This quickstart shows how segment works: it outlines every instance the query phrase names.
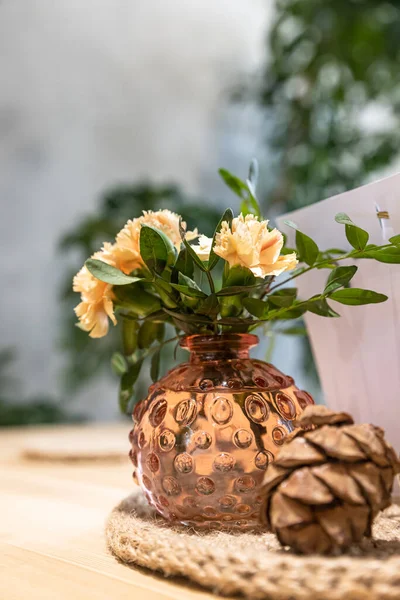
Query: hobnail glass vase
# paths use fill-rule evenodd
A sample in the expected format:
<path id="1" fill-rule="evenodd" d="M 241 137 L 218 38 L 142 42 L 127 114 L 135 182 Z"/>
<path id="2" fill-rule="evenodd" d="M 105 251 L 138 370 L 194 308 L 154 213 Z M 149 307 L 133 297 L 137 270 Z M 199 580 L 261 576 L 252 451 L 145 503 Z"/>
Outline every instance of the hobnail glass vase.
<path id="1" fill-rule="evenodd" d="M 135 468 L 134 477 L 142 488 L 150 504 L 168 520 L 199 528 L 234 529 L 253 529 L 261 526 L 260 509 L 262 502 L 261 485 L 266 470 L 288 434 L 294 429 L 293 421 L 313 399 L 308 393 L 297 389 L 292 378 L 282 373 L 272 365 L 249 357 L 249 349 L 257 344 L 259 338 L 250 334 L 225 334 L 216 336 L 194 335 L 183 338 L 181 345 L 190 351 L 190 361 L 174 368 L 149 389 L 148 397 L 136 405 L 133 416 L 134 427 L 130 434 L 131 447 L 130 456 Z"/>

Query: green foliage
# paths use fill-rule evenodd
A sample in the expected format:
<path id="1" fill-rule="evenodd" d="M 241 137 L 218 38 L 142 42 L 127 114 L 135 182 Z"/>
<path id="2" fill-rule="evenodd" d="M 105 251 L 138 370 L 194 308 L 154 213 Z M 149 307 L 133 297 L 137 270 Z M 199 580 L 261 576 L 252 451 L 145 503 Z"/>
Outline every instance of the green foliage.
<path id="1" fill-rule="evenodd" d="M 153 227 L 146 225 L 142 225 L 140 235 L 140 253 L 144 262 L 150 271 L 159 274 L 163 272 L 167 264 L 173 264 L 176 258 L 174 246 L 167 236 L 162 232 Z"/>
<path id="2" fill-rule="evenodd" d="M 219 211 L 210 203 L 203 199 L 191 198 L 183 194 L 176 185 L 157 185 L 144 182 L 138 184 L 126 185 L 111 189 L 104 194 L 93 214 L 89 215 L 63 237 L 60 243 L 60 252 L 70 255 L 70 268 L 66 274 L 61 287 L 62 313 L 66 315 L 60 345 L 68 362 L 63 378 L 64 387 L 68 393 L 74 392 L 101 372 L 108 372 L 111 357 L 120 342 L 120 327 L 112 327 L 107 336 L 100 339 L 92 339 L 83 331 L 73 325 L 76 320 L 71 309 L 77 304 L 77 296 L 73 293 L 71 283 L 72 276 L 78 271 L 85 260 L 100 248 L 104 241 L 112 242 L 116 234 L 128 220 L 141 214 L 142 210 L 157 210 L 162 207 L 179 213 L 186 222 L 193 222 L 195 217 L 196 225 L 205 235 L 213 236 L 213 224 L 218 221 Z M 141 377 L 136 384 L 137 396 L 144 395 L 148 384 L 145 377 Z M 179 270 L 190 277 L 194 274 L 190 267 L 191 260 L 186 260 L 187 268 Z M 170 305 L 176 307 L 176 303 L 169 299 Z M 169 366 L 173 365 L 170 359 Z"/>
<path id="3" fill-rule="evenodd" d="M 396 246 L 386 246 L 384 247 L 371 249 L 371 250 L 365 249 L 367 250 L 360 254 L 360 258 L 371 258 L 383 263 L 396 264 L 400 264 L 400 247 Z"/>
<path id="4" fill-rule="evenodd" d="M 268 295 L 268 299 L 269 303 L 279 307 L 287 307 L 292 306 L 297 296 L 297 288 L 290 288 L 286 287 L 273 293 Z"/>
<path id="5" fill-rule="evenodd" d="M 363 289 L 355 288 L 350 288 L 344 289 L 337 290 L 330 294 L 330 298 L 342 304 L 359 306 L 359 305 L 385 302 L 388 298 L 386 295 L 372 291 Z"/>
<path id="6" fill-rule="evenodd" d="M 120 270 L 98 259 L 89 259 L 84 263 L 88 270 L 93 276 L 101 281 L 114 285 L 126 285 L 140 281 L 141 281 L 141 278 L 127 276 Z"/>
<path id="7" fill-rule="evenodd" d="M 353 277 L 357 270 L 357 266 L 341 266 L 335 268 L 329 275 L 324 291 L 324 294 L 328 295 L 337 289 L 348 285 L 350 281 Z"/>
<path id="8" fill-rule="evenodd" d="M 177 279 L 175 280 L 178 281 L 178 274 L 184 275 L 192 279 L 194 272 L 194 263 L 192 257 L 186 247 L 183 247 L 179 253 L 171 276 L 171 280 Z"/>
<path id="9" fill-rule="evenodd" d="M 345 230 L 347 239 L 353 248 L 361 250 L 365 248 L 368 242 L 369 238 L 369 234 L 364 230 L 356 226 L 348 216 L 344 213 L 338 213 L 335 218 L 336 222 L 340 223 L 345 225 Z"/>
<path id="10" fill-rule="evenodd" d="M 273 174 L 268 185 L 268 201 L 270 205 L 278 203 L 281 211 L 292 210 L 361 185 L 370 174 L 388 166 L 397 155 L 400 144 L 400 98 L 398 84 L 398 41 L 400 37 L 400 6 L 397 0 L 378 2 L 374 0 L 278 0 L 275 5 L 274 20 L 268 33 L 265 66 L 257 87 L 250 83 L 247 93 L 255 94 L 267 122 L 265 140 L 272 156 L 269 172 Z M 382 127 L 366 128 L 360 118 L 363 110 L 380 106 L 385 112 Z"/>
<path id="11" fill-rule="evenodd" d="M 287 220 L 285 223 L 296 230 L 296 246 L 298 254 L 298 259 L 302 262 L 304 262 L 310 266 L 314 264 L 318 257 L 319 253 L 319 249 L 316 243 L 310 237 L 299 231 L 296 224 L 291 221 Z"/>
<path id="12" fill-rule="evenodd" d="M 242 303 L 249 313 L 249 314 L 254 316 L 260 319 L 265 319 L 267 316 L 269 308 L 268 302 L 263 301 L 257 298 L 244 298 Z"/>
<path id="13" fill-rule="evenodd" d="M 130 275 L 131 282 L 127 283 L 125 275 L 116 269 L 112 271 L 101 261 L 89 261 L 88 265 L 100 280 L 115 281 L 112 290 L 115 298 L 114 307 L 122 324 L 123 354 L 117 353 L 112 356 L 112 369 L 121 376 L 119 400 L 121 411 L 126 412 L 131 408 L 135 390 L 143 365 L 149 363 L 150 376 L 154 381 L 159 375 L 163 349 L 168 344 L 179 341 L 183 335 L 196 333 L 217 334 L 224 332 L 247 332 L 266 322 L 272 327 L 284 321 L 298 319 L 307 312 L 329 318 L 341 316 L 328 303 L 329 299 L 345 304 L 358 305 L 382 302 L 388 298 L 376 292 L 348 287 L 357 270 L 356 266 L 337 266 L 338 261 L 355 258 L 373 258 L 380 253 L 389 252 L 400 253 L 400 248 L 390 242 L 379 247 L 374 245 L 367 246 L 368 234 L 351 221 L 347 215 L 342 213 L 336 216 L 336 221 L 345 225 L 347 238 L 354 240 L 353 249 L 347 253 L 337 250 L 320 251 L 316 243 L 289 221 L 288 224 L 296 229 L 296 250 L 300 263 L 298 268 L 279 282 L 274 276 L 256 277 L 251 269 L 240 264 L 234 266 L 213 254 L 208 262 L 201 260 L 185 236 L 185 229 L 180 225 L 182 244 L 178 254 L 165 234 L 153 227 L 143 226 L 140 235 L 140 251 L 144 266 Z M 314 268 L 331 270 L 323 292 L 303 301 L 297 298 L 297 289 L 286 284 Z M 231 224 L 233 214 L 229 208 L 219 221 L 214 232 L 213 244 L 224 220 Z M 219 259 L 224 262 L 222 280 L 213 278 L 211 271 Z M 253 193 L 257 177 L 256 166 L 253 162 L 247 186 Z M 224 175 L 230 187 L 237 185 L 237 177 Z M 284 333 L 298 333 L 298 326 L 284 329 Z M 166 333 L 174 327 L 176 336 L 166 338 Z"/>
<path id="14" fill-rule="evenodd" d="M 248 179 L 245 182 L 225 169 L 219 169 L 219 173 L 224 182 L 242 201 L 240 207 L 242 214 L 245 215 L 251 213 L 259 217 L 261 216 L 261 210 L 256 195 L 256 187 L 258 179 L 258 162 L 254 159 L 250 163 Z"/>
<path id="15" fill-rule="evenodd" d="M 320 316 L 327 317 L 338 317 L 340 316 L 337 312 L 333 310 L 324 297 L 317 296 L 317 297 L 310 299 L 307 304 L 307 310 L 310 312 Z"/>

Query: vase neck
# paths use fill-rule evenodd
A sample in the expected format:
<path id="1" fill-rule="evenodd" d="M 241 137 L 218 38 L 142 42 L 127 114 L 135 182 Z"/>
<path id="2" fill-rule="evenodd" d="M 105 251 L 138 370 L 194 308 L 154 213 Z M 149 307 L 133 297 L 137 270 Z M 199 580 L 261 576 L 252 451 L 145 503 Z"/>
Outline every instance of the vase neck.
<path id="1" fill-rule="evenodd" d="M 249 350 L 258 343 L 258 337 L 251 334 L 236 334 L 206 335 L 197 334 L 195 335 L 187 336 L 183 338 L 180 344 L 182 347 L 190 351 L 190 363 L 194 364 L 204 362 L 234 359 L 244 359 L 249 358 Z"/>

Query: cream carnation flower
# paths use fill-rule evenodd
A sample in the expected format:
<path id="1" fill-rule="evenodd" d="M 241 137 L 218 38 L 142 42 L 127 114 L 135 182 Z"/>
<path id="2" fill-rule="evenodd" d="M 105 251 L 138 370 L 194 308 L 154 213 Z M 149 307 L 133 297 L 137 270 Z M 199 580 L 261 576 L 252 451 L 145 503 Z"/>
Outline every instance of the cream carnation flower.
<path id="1" fill-rule="evenodd" d="M 140 254 L 140 231 L 143 224 L 151 226 L 160 230 L 169 238 L 178 251 L 181 244 L 181 238 L 179 230 L 179 215 L 166 209 L 155 212 L 151 211 L 143 211 L 143 216 L 128 221 L 124 227 L 118 234 L 116 238 L 116 256 L 121 264 L 120 268 L 126 273 L 129 273 L 135 269 L 140 268 L 143 264 Z M 186 240 L 192 240 L 198 237 L 197 230 L 186 232 Z M 186 223 L 182 221 L 182 226 L 186 231 Z"/>
<path id="2" fill-rule="evenodd" d="M 231 228 L 225 220 L 222 224 L 220 232 L 217 233 L 214 252 L 228 262 L 230 266 L 241 265 L 248 268 L 258 277 L 265 277 L 269 275 L 277 276 L 283 272 L 295 268 L 298 262 L 295 253 L 279 256 L 283 245 L 283 235 L 276 229 L 269 231 L 267 227 L 268 221 L 259 221 L 254 215 L 248 214 L 245 218 L 242 214 L 238 217 L 233 219 Z"/>
<path id="3" fill-rule="evenodd" d="M 199 244 L 195 245 L 192 245 L 192 249 L 195 251 L 199 258 L 203 261 L 208 261 L 211 250 L 213 240 L 204 235 L 199 235 Z"/>
<path id="4" fill-rule="evenodd" d="M 100 338 L 107 334 L 109 326 L 109 319 L 116 325 L 116 319 L 114 314 L 112 286 L 95 278 L 88 270 L 84 265 L 73 279 L 73 291 L 81 293 L 81 302 L 76 306 L 74 310 L 80 321 L 80 327 L 85 331 L 89 332 L 90 337 L 95 338 Z M 114 256 L 115 246 L 105 242 L 102 250 L 93 254 L 92 258 L 101 260 L 113 266 L 118 266 Z"/>

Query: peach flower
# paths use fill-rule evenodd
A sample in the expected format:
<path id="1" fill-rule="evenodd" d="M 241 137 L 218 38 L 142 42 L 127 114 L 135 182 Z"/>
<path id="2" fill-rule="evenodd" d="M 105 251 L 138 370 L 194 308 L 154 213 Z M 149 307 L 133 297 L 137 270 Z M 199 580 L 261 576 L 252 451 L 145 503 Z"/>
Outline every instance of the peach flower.
<path id="1" fill-rule="evenodd" d="M 116 325 L 116 319 L 114 314 L 112 286 L 95 278 L 88 270 L 84 265 L 73 279 L 73 291 L 81 293 L 81 302 L 74 308 L 75 312 L 79 319 L 81 329 L 88 332 L 91 338 L 100 338 L 107 334 L 109 326 L 109 319 Z M 114 256 L 115 246 L 109 243 L 105 243 L 102 250 L 93 254 L 92 258 L 101 260 L 113 266 L 118 266 Z"/>
<path id="2" fill-rule="evenodd" d="M 259 221 L 254 215 L 248 214 L 245 218 L 242 214 L 233 219 L 231 228 L 225 220 L 222 224 L 220 232 L 217 233 L 214 252 L 228 262 L 230 266 L 241 265 L 248 268 L 258 277 L 265 277 L 269 275 L 277 276 L 283 272 L 295 268 L 298 262 L 295 253 L 280 256 L 283 245 L 283 235 L 276 229 L 268 230 L 268 221 Z"/>
<path id="3" fill-rule="evenodd" d="M 128 221 L 124 227 L 118 234 L 116 238 L 116 257 L 121 264 L 120 268 L 126 273 L 131 273 L 135 268 L 140 268 L 143 264 L 140 254 L 140 243 L 139 245 L 141 225 L 145 224 L 161 230 L 171 241 L 178 251 L 181 244 L 181 237 L 179 231 L 179 215 L 166 209 L 154 212 L 152 211 L 143 211 L 143 216 Z M 196 230 L 187 232 L 186 237 L 187 240 L 192 240 L 199 236 Z M 182 221 L 182 226 L 186 231 L 186 223 Z"/>
<path id="4" fill-rule="evenodd" d="M 211 250 L 212 242 L 213 240 L 204 235 L 199 235 L 199 243 L 196 245 L 192 245 L 193 249 L 202 261 L 208 261 Z"/>

